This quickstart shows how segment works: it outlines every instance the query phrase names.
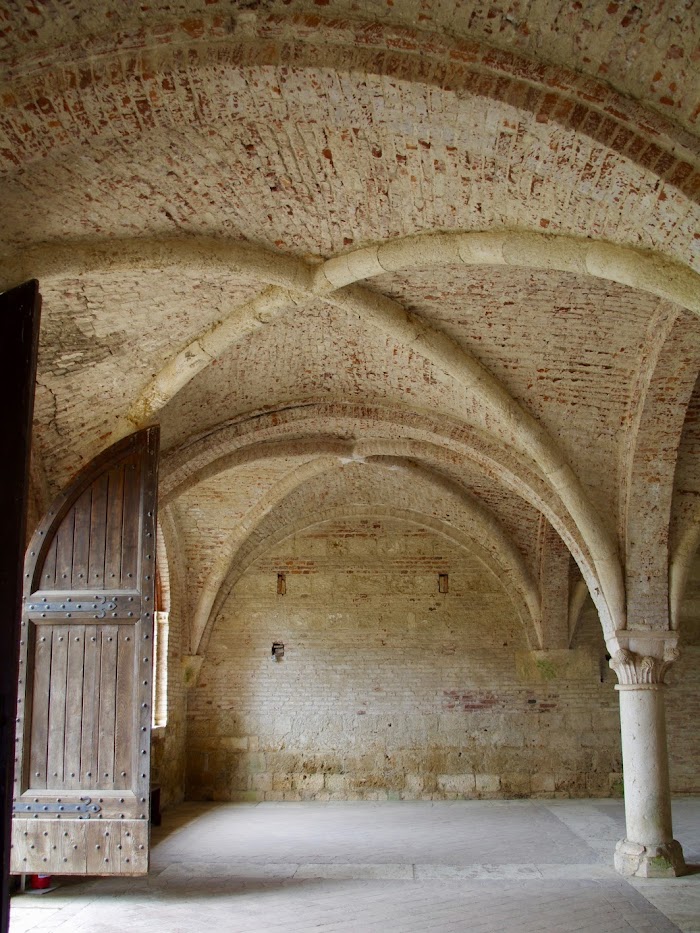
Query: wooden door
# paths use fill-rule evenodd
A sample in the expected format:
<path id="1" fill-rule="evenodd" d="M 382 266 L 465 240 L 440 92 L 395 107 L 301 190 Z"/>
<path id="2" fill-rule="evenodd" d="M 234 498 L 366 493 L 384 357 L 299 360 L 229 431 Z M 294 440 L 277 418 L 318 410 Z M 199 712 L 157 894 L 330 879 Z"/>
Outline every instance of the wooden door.
<path id="1" fill-rule="evenodd" d="M 154 426 L 122 440 L 89 464 L 65 493 L 56 500 L 31 540 L 25 563 L 23 612 L 21 621 L 19 691 L 11 870 L 15 873 L 79 874 L 98 875 L 147 873 L 149 850 L 149 798 L 155 568 L 158 428 Z"/>
<path id="2" fill-rule="evenodd" d="M 2 866 L 0 930 L 4 933 L 9 929 L 9 876 L 14 744 L 18 673 L 19 621 L 22 591 L 23 556 L 26 542 L 26 507 L 29 496 L 29 473 L 32 420 L 41 301 L 37 281 L 31 281 L 0 295 L 0 396 L 3 400 L 3 431 L 5 444 L 0 464 L 0 515 L 2 519 L 2 535 L 0 539 L 0 615 L 3 647 L 0 656 L 0 806 L 2 810 L 0 834 L 0 862 Z"/>

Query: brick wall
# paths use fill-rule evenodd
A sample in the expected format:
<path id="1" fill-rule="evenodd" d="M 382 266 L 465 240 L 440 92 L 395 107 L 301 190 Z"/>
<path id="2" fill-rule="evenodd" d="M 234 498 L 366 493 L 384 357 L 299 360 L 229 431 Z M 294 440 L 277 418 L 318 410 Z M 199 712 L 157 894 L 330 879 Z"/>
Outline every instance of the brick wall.
<path id="1" fill-rule="evenodd" d="M 198 684 L 189 697 L 187 752 L 187 796 L 223 800 L 435 798 L 553 795 L 607 795 L 620 789 L 618 700 L 601 662 L 600 646 L 584 639 L 571 651 L 532 654 L 527 650 L 521 624 L 510 600 L 498 581 L 473 557 L 434 534 L 396 520 L 326 524 L 289 539 L 252 566 L 237 583 L 214 628 Z M 272 641 L 285 643 L 284 661 L 270 660 Z M 448 573 L 448 594 L 438 593 L 438 573 Z M 277 594 L 279 573 L 285 574 L 286 595 Z"/>
<path id="2" fill-rule="evenodd" d="M 668 678 L 672 685 L 666 696 L 668 739 L 669 743 L 672 790 L 681 793 L 700 793 L 700 672 L 700 552 L 695 557 L 687 583 L 680 619 L 681 656 Z"/>

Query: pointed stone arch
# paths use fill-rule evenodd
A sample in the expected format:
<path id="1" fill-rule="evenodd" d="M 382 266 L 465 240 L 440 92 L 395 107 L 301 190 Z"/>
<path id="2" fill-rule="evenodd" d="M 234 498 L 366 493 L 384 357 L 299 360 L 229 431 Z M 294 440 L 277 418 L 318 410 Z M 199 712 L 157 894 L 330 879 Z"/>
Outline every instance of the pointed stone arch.
<path id="1" fill-rule="evenodd" d="M 621 517 L 625 553 L 626 591 L 630 627 L 639 625 L 665 629 L 672 627 L 668 611 L 677 616 L 687 560 L 692 558 L 693 534 L 680 542 L 681 550 L 671 557 L 669 536 L 676 465 L 686 412 L 700 369 L 700 349 L 695 328 L 688 327 L 688 321 L 678 314 L 667 314 L 665 320 L 652 320 L 646 340 L 647 345 L 638 379 L 638 389 L 633 395 L 637 408 L 630 420 L 630 428 L 627 435 L 627 455 L 623 463 L 622 479 L 624 508 Z"/>
<path id="2" fill-rule="evenodd" d="M 312 479 L 337 468 L 337 457 L 332 460 L 326 454 L 290 473 L 251 509 L 240 526 L 222 549 L 206 580 L 193 616 L 191 652 L 199 654 L 207 639 L 222 600 L 222 590 L 226 585 L 236 561 L 236 556 L 248 539 L 261 525 L 264 520 L 292 493 Z M 537 586 L 516 546 L 511 542 L 493 515 L 472 497 L 456 490 L 453 484 L 417 465 L 406 461 L 401 463 L 401 468 L 427 479 L 454 499 L 455 507 L 466 515 L 475 535 L 474 540 L 482 540 L 480 547 L 491 554 L 491 561 L 497 563 L 521 595 L 521 604 L 526 605 L 528 612 L 522 620 L 533 648 L 539 643 L 539 594 Z M 390 465 L 396 466 L 396 458 Z M 356 460 L 365 460 L 357 455 Z"/>
<path id="3" fill-rule="evenodd" d="M 279 544 L 292 535 L 306 531 L 326 522 L 344 519 L 372 519 L 395 518 L 434 532 L 472 554 L 492 573 L 496 576 L 511 600 L 523 626 L 524 637 L 530 649 L 539 647 L 538 629 L 532 624 L 532 598 L 526 599 L 521 587 L 510 578 L 503 579 L 503 567 L 478 540 L 444 522 L 415 510 L 394 508 L 376 505 L 371 508 L 355 505 L 349 505 L 343 508 L 322 509 L 311 518 L 304 518 L 293 524 L 284 526 L 248 552 L 232 567 L 213 609 L 211 622 L 200 645 L 200 654 L 205 653 L 207 644 L 219 615 L 237 582 L 249 567 L 270 548 Z"/>
<path id="4" fill-rule="evenodd" d="M 353 406 L 305 406 L 286 408 L 284 413 L 271 412 L 246 422 L 224 426 L 217 435 L 208 434 L 202 441 L 173 450 L 163 469 L 162 501 L 167 502 L 198 481 L 240 464 L 260 458 L 305 454 L 309 456 L 328 455 L 337 458 L 360 458 L 368 456 L 402 456 L 438 468 L 456 454 L 475 463 L 481 471 L 527 501 L 549 521 L 566 544 L 577 563 L 598 610 L 605 637 L 610 637 L 616 629 L 600 589 L 595 567 L 588 546 L 555 491 L 511 452 L 501 450 L 475 429 L 474 436 L 462 426 L 434 425 L 429 418 L 412 413 L 379 409 L 363 410 L 352 418 Z M 344 436 L 356 437 L 363 418 L 372 417 L 374 438 L 344 440 Z M 318 434 L 318 418 L 327 423 L 327 433 Z M 397 439 L 392 428 L 400 426 L 402 439 Z M 377 422 L 386 426 L 377 437 Z M 316 426 L 309 435 L 306 421 Z"/>
<path id="5" fill-rule="evenodd" d="M 531 265 L 533 256 L 550 241 L 537 235 L 479 234 L 454 234 L 416 237 L 390 244 L 359 250 L 326 263 L 314 271 L 309 265 L 283 257 L 275 266 L 272 254 L 233 247 L 230 262 L 236 255 L 239 269 L 272 267 L 263 277 L 265 281 L 288 279 L 284 289 L 290 297 L 273 292 L 274 314 L 294 304 L 291 292 L 321 296 L 361 315 L 372 327 L 420 353 L 478 397 L 510 432 L 517 447 L 534 461 L 563 500 L 590 548 L 607 611 L 619 629 L 625 626 L 625 601 L 622 571 L 615 543 L 591 504 L 579 478 L 564 459 L 550 435 L 475 358 L 446 335 L 410 313 L 392 299 L 365 290 L 353 283 L 358 279 L 401 268 L 418 261 L 418 256 L 432 256 L 432 262 L 482 262 L 496 259 L 516 265 Z M 665 276 L 660 275 L 658 261 L 649 266 L 650 254 L 595 244 L 586 241 L 554 239 L 560 248 L 547 255 L 546 267 L 603 272 L 609 278 L 619 265 L 618 276 L 627 283 L 637 274 L 642 282 L 678 296 L 698 310 L 698 299 L 691 286 L 698 277 L 685 268 L 661 261 Z M 182 365 L 171 360 L 166 366 L 170 395 L 178 390 L 235 339 L 268 321 L 255 300 L 238 309 L 178 355 Z M 158 375 L 132 409 L 129 418 L 138 423 L 148 418 L 153 400 L 165 397 Z M 209 263 L 223 260 L 220 242 L 206 259 Z M 201 262 L 202 242 L 196 245 Z"/>

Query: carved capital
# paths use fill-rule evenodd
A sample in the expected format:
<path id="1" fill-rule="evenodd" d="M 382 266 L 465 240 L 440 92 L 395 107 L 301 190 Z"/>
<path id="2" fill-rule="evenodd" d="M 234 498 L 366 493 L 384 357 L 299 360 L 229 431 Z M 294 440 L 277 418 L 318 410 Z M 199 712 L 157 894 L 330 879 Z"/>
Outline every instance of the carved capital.
<path id="1" fill-rule="evenodd" d="M 651 685 L 664 683 L 666 673 L 670 667 L 678 658 L 680 653 L 674 644 L 668 644 L 664 646 L 662 657 L 639 654 L 625 648 L 621 648 L 611 657 L 610 666 L 615 672 L 618 678 L 618 682 L 623 685 Z"/>

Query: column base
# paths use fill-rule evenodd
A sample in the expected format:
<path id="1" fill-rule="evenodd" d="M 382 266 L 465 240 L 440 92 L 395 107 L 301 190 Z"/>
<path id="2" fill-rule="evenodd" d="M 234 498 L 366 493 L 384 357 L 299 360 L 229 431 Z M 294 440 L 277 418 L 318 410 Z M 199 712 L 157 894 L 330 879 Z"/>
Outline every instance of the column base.
<path id="1" fill-rule="evenodd" d="M 675 877 L 686 873 L 686 868 L 682 848 L 679 842 L 675 840 L 658 846 L 647 846 L 624 839 L 618 842 L 615 849 L 614 862 L 615 869 L 621 874 L 628 877 L 657 878 Z"/>

